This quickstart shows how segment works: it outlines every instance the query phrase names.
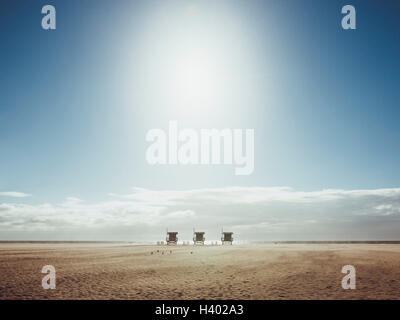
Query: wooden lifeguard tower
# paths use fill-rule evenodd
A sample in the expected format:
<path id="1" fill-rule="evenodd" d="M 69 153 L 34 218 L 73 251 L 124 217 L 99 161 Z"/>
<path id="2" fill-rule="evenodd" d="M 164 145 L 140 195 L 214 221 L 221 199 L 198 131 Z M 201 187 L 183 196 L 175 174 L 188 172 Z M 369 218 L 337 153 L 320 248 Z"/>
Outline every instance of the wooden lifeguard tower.
<path id="1" fill-rule="evenodd" d="M 196 232 L 194 228 L 193 230 L 193 241 L 194 245 L 195 245 L 199 244 L 204 245 L 205 241 L 205 237 L 204 236 L 205 232 Z"/>
<path id="2" fill-rule="evenodd" d="M 167 228 L 167 230 L 166 241 L 167 245 L 177 245 L 178 241 L 178 237 L 177 236 L 178 232 L 169 232 Z"/>
<path id="3" fill-rule="evenodd" d="M 233 232 L 224 232 L 222 228 L 221 239 L 222 245 L 227 244 L 228 244 L 232 245 L 233 243 Z"/>

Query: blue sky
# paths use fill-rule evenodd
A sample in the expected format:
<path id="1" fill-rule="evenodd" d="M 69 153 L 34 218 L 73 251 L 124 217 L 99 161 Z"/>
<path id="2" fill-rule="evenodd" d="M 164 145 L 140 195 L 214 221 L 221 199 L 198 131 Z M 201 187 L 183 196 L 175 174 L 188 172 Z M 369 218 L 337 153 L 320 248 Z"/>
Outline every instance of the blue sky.
<path id="1" fill-rule="evenodd" d="M 399 187 L 400 174 L 399 84 L 400 66 L 400 4 L 396 1 L 201 1 L 7 1 L 0 3 L 0 147 L 2 154 L 0 165 L 0 204 L 27 205 L 33 211 L 44 204 L 59 205 L 68 199 L 82 199 L 92 205 L 112 201 L 112 195 L 128 195 L 137 187 L 149 190 L 225 190 L 231 186 L 242 187 L 252 194 L 254 187 L 271 188 L 284 186 L 303 192 L 316 192 L 327 189 L 354 190 L 379 190 Z M 146 132 L 153 128 L 167 128 L 169 120 L 177 120 L 182 127 L 205 128 L 255 128 L 255 172 L 249 176 L 234 176 L 232 166 L 150 166 L 146 161 Z M 220 89 L 213 100 L 204 95 L 204 103 L 185 105 L 185 100 L 171 94 L 170 85 L 182 57 L 189 52 L 202 52 L 219 70 L 214 80 Z M 57 30 L 41 30 L 41 6 L 53 4 L 57 11 Z M 357 30 L 341 29 L 341 7 L 346 4 L 354 4 L 357 14 Z M 380 202 L 371 206 L 398 205 L 395 195 L 390 203 Z M 183 215 L 197 212 L 188 206 L 179 209 Z M 27 193 L 27 197 L 10 196 L 10 192 Z M 6 235 L 11 238 L 21 235 L 17 232 Z M 367 231 L 359 237 L 369 236 Z"/>

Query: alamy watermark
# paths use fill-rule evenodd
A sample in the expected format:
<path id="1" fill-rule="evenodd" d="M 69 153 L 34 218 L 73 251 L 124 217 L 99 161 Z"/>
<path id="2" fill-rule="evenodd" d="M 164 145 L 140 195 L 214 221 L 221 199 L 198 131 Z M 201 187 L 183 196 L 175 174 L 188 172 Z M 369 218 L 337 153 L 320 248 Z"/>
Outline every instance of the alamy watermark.
<path id="1" fill-rule="evenodd" d="M 346 5 L 342 7 L 341 13 L 346 15 L 342 18 L 341 23 L 343 29 L 346 30 L 350 29 L 355 30 L 356 28 L 356 10 L 354 6 L 350 5 Z"/>
<path id="2" fill-rule="evenodd" d="M 178 129 L 178 121 L 169 121 L 168 131 L 159 128 L 155 128 L 148 131 L 146 135 L 146 141 L 152 142 L 146 152 L 146 159 L 149 164 L 154 165 L 158 164 L 163 165 L 167 164 L 174 165 L 180 164 L 185 165 L 215 165 L 220 164 L 236 166 L 235 171 L 235 175 L 249 175 L 253 173 L 254 169 L 254 129 L 203 129 L 197 130 L 189 128 Z"/>
<path id="3" fill-rule="evenodd" d="M 47 273 L 47 275 L 42 278 L 42 285 L 43 289 L 47 290 L 48 289 L 56 289 L 56 271 L 54 266 L 50 265 L 43 266 L 42 273 Z"/>
<path id="4" fill-rule="evenodd" d="M 56 8 L 52 5 L 46 5 L 42 7 L 41 13 L 46 15 L 42 17 L 41 25 L 44 30 L 56 30 Z M 341 25 L 344 30 L 352 29 L 352 30 L 356 29 L 356 8 L 352 5 L 346 5 L 341 8 L 341 13 L 346 15 L 341 19 Z"/>
<path id="5" fill-rule="evenodd" d="M 56 28 L 56 10 L 54 6 L 52 5 L 46 5 L 42 7 L 41 13 L 46 15 L 44 16 L 43 16 L 41 21 L 41 25 L 44 30 L 55 30 Z"/>
<path id="6" fill-rule="evenodd" d="M 346 290 L 351 289 L 356 289 L 356 271 L 354 266 L 350 265 L 346 265 L 342 267 L 342 271 L 341 272 L 346 274 L 347 272 L 347 275 L 343 277 L 342 282 L 342 288 Z"/>

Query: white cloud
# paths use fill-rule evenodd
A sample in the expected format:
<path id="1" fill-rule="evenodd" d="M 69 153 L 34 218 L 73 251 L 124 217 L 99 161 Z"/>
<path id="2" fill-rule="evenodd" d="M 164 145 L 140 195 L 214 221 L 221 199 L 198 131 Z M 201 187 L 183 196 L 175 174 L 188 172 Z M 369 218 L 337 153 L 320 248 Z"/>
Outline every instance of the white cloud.
<path id="1" fill-rule="evenodd" d="M 79 205 L 84 202 L 84 201 L 76 197 L 67 197 L 65 201 L 65 202 L 62 203 L 62 206 L 68 206 L 66 207 L 70 206 Z"/>
<path id="2" fill-rule="evenodd" d="M 24 193 L 21 192 L 9 191 L 7 192 L 0 192 L 0 196 L 11 197 L 21 198 L 25 197 L 29 197 L 32 195 Z"/>
<path id="3" fill-rule="evenodd" d="M 180 218 L 191 217 L 195 215 L 195 212 L 192 210 L 180 210 L 172 212 L 171 212 L 167 214 L 167 217 L 178 218 Z"/>
<path id="4" fill-rule="evenodd" d="M 192 227 L 206 231 L 209 239 L 217 239 L 221 227 L 234 231 L 237 238 L 244 240 L 358 240 L 399 239 L 400 217 L 400 189 L 348 190 L 335 190 L 331 189 L 307 192 L 294 190 L 287 187 L 228 187 L 185 190 L 149 190 L 137 187 L 129 194 L 110 194 L 112 200 L 95 203 L 88 203 L 76 197 L 69 197 L 60 204 L 48 204 L 32 205 L 16 203 L 0 203 L 0 231 L 3 237 L 14 239 L 24 237 L 67 240 L 158 240 L 163 238 L 163 233 L 166 227 L 179 231 L 182 239 L 190 239 Z"/>

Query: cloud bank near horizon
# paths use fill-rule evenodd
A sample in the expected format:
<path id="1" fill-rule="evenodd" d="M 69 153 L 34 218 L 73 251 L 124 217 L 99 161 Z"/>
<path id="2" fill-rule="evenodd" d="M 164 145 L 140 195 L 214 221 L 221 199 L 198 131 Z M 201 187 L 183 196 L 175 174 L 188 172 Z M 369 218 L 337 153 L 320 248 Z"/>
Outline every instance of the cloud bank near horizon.
<path id="1" fill-rule="evenodd" d="M 19 198 L 30 197 L 31 195 L 26 193 L 20 192 L 11 191 L 7 191 L 5 192 L 0 192 L 0 196 L 5 197 L 12 197 Z"/>
<path id="2" fill-rule="evenodd" d="M 330 189 L 310 192 L 298 191 L 288 187 L 225 187 L 187 190 L 153 190 L 137 188 L 126 194 L 109 194 L 110 200 L 96 203 L 88 203 L 76 197 L 68 197 L 63 203 L 34 205 L 6 202 L 0 204 L 0 228 L 1 240 L 99 240 L 152 241 L 163 240 L 166 227 L 179 231 L 181 241 L 191 239 L 192 228 L 205 231 L 208 240 L 217 240 L 221 229 L 234 231 L 236 239 L 249 241 L 296 240 L 400 240 L 400 188 L 364 190 L 344 190 Z"/>

